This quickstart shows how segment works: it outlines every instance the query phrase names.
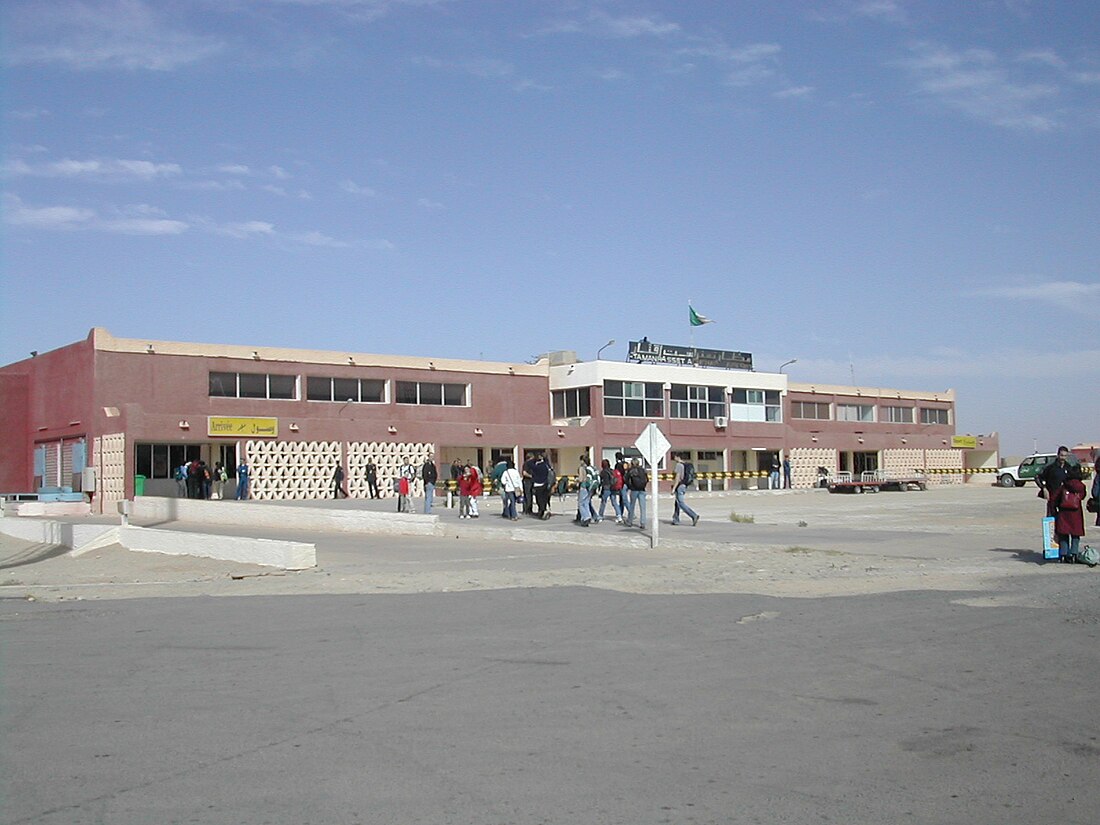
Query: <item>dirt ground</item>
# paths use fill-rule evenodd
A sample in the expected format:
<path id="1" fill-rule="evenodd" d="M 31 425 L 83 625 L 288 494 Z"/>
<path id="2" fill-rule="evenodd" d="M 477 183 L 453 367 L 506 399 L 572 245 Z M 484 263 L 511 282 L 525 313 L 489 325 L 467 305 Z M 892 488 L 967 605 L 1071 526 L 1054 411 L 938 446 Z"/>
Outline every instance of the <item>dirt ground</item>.
<path id="1" fill-rule="evenodd" d="M 35 545 L 0 535 L 0 597 L 46 600 L 124 598 L 181 595 L 246 595 L 346 593 L 411 593 L 585 585 L 623 592 L 657 594 L 738 593 L 810 597 L 918 590 L 999 591 L 1006 577 L 1096 575 L 1100 570 L 1041 562 L 1040 522 L 1044 506 L 1031 487 L 1012 489 L 970 485 L 933 488 L 924 492 L 832 495 L 820 490 L 695 494 L 689 499 L 703 517 L 697 528 L 670 526 L 671 499 L 662 496 L 659 547 L 641 547 L 641 533 L 605 521 L 584 534 L 563 515 L 517 535 L 511 525 L 487 513 L 480 523 L 458 521 L 452 511 L 439 511 L 448 535 L 434 538 L 305 533 L 274 527 L 251 535 L 315 542 L 319 567 L 295 573 L 191 557 L 130 552 L 116 545 L 74 556 L 52 546 Z M 1028 597 L 1017 594 L 979 597 L 1025 605 Z M 1086 542 L 1100 534 L 1100 528 L 1090 527 Z M 177 530 L 199 529 L 192 525 L 176 524 Z"/>

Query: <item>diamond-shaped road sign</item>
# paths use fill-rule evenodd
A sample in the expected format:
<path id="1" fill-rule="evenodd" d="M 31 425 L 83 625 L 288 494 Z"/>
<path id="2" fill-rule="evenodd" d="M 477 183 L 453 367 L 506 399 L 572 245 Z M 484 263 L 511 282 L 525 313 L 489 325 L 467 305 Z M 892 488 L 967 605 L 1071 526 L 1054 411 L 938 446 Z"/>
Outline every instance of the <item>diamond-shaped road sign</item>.
<path id="1" fill-rule="evenodd" d="M 643 455 L 651 467 L 656 467 L 671 445 L 656 423 L 650 423 L 633 444 Z"/>

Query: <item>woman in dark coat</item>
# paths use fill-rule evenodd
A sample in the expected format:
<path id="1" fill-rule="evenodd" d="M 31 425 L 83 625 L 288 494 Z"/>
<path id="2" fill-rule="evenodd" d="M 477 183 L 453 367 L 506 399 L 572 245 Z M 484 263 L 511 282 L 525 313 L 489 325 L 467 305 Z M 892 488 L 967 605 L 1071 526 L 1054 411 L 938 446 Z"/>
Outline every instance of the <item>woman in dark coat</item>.
<path id="1" fill-rule="evenodd" d="M 1050 503 L 1057 507 L 1055 515 L 1055 530 L 1059 544 L 1059 561 L 1071 562 L 1078 553 L 1080 539 L 1084 534 L 1084 504 L 1086 496 L 1086 490 L 1083 483 L 1080 465 L 1071 465 L 1064 482 L 1051 493 Z"/>

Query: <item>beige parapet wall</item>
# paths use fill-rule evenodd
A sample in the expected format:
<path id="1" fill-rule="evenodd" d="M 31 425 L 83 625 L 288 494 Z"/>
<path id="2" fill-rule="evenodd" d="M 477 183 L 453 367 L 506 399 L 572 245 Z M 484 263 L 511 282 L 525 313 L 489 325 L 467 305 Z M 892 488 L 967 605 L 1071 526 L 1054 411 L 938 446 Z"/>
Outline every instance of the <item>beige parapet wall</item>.
<path id="1" fill-rule="evenodd" d="M 271 566 L 289 570 L 302 570 L 316 566 L 316 545 L 299 542 L 246 537 L 184 532 L 141 527 L 127 526 L 118 528 L 119 543 L 131 551 L 194 556 L 248 564 Z"/>
<path id="2" fill-rule="evenodd" d="M 95 524 L 75 524 L 48 519 L 6 516 L 0 519 L 0 532 L 14 538 L 37 543 L 67 547 L 74 551 L 84 552 L 118 542 L 118 526 Z"/>
<path id="3" fill-rule="evenodd" d="M 250 502 L 196 500 L 164 497 L 138 496 L 132 502 L 131 519 L 149 524 L 180 521 L 210 525 L 328 531 L 381 535 L 405 535 L 428 536 L 443 535 L 438 516 L 431 515 L 317 508 Z"/>

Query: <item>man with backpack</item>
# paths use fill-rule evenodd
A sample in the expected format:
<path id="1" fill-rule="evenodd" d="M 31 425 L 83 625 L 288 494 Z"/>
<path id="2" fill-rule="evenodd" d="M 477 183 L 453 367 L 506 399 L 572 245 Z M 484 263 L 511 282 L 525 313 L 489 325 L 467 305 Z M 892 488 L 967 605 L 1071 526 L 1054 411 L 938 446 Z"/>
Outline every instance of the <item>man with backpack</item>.
<path id="1" fill-rule="evenodd" d="M 646 515 L 646 488 L 649 481 L 649 477 L 638 458 L 634 458 L 626 474 L 625 484 L 629 492 L 629 509 L 624 521 L 625 526 L 633 526 L 635 506 L 640 504 L 640 529 L 645 529 Z"/>
<path id="2" fill-rule="evenodd" d="M 694 510 L 687 505 L 684 497 L 687 486 L 694 483 L 696 479 L 696 474 L 694 466 L 691 462 L 685 462 L 681 456 L 676 458 L 674 489 L 675 501 L 672 524 L 679 525 L 681 511 L 692 520 L 692 526 L 697 526 L 700 517 Z"/>

